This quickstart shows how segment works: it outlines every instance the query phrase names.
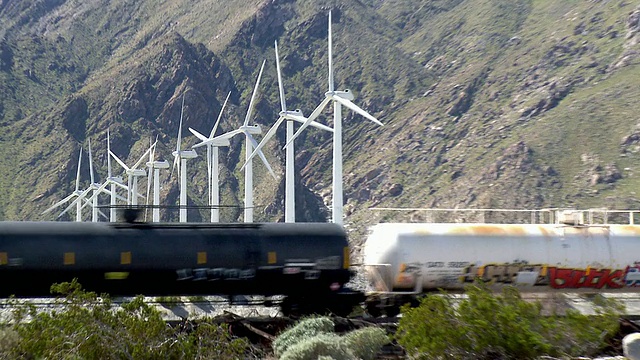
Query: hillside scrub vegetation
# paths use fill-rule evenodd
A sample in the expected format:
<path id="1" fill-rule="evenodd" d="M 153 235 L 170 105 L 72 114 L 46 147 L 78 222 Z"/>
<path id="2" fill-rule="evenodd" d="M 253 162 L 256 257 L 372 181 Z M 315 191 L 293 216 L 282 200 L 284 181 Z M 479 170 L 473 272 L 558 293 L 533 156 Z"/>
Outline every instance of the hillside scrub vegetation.
<path id="1" fill-rule="evenodd" d="M 418 308 L 402 307 L 402 314 L 395 337 L 411 356 L 422 359 L 533 359 L 542 356 L 592 356 L 600 353 L 619 329 L 619 319 L 625 308 L 618 302 L 599 295 L 594 299 L 594 315 L 585 315 L 574 309 L 569 309 L 562 313 L 543 314 L 542 303 L 525 301 L 516 287 L 506 287 L 501 294 L 493 294 L 484 283 L 477 283 L 466 289 L 466 296 L 461 299 L 448 294 L 426 295 Z"/>

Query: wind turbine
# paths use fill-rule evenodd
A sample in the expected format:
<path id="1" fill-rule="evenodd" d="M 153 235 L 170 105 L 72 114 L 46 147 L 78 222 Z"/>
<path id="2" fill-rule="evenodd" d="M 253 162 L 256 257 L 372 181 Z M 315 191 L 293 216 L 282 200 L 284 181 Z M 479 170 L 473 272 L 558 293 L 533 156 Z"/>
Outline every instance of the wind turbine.
<path id="1" fill-rule="evenodd" d="M 142 164 L 151 149 L 150 149 L 145 152 L 135 164 L 131 167 L 129 167 L 109 149 L 109 155 L 113 157 L 120 166 L 124 169 L 127 176 L 127 186 L 128 190 L 127 195 L 127 205 L 138 206 L 138 197 L 145 197 L 138 192 L 138 178 L 142 177 L 147 175 L 145 170 L 137 168 Z"/>
<path id="2" fill-rule="evenodd" d="M 294 135 L 286 144 L 285 148 L 291 146 L 292 143 L 309 124 L 319 116 L 324 107 L 333 101 L 334 109 L 333 157 L 333 190 L 332 221 L 339 224 L 343 224 L 343 201 L 342 156 L 342 105 L 343 105 L 379 125 L 384 126 L 381 122 L 351 101 L 354 97 L 350 90 L 338 91 L 334 90 L 334 83 L 332 57 L 332 49 L 331 12 L 329 12 L 328 31 L 328 66 L 329 70 L 328 83 L 328 90 L 325 94 L 325 99 L 320 103 Z"/>
<path id="3" fill-rule="evenodd" d="M 98 222 L 98 215 L 99 211 L 98 206 L 98 194 L 102 191 L 111 194 L 103 188 L 101 188 L 101 184 L 95 182 L 92 160 L 92 156 L 91 145 L 90 139 L 88 139 L 88 150 L 90 173 L 90 178 L 91 182 L 88 189 L 92 191 L 92 196 L 89 202 L 91 203 L 92 211 L 92 222 Z M 87 196 L 88 192 L 85 192 L 81 197 Z M 100 212 L 105 218 L 107 217 Z M 79 202 L 77 198 L 78 204 Z"/>
<path id="4" fill-rule="evenodd" d="M 249 157 L 250 161 L 275 134 L 279 126 L 287 119 L 286 140 L 290 142 L 294 134 L 294 121 L 305 123 L 307 120 L 299 109 L 292 111 L 287 111 L 284 89 L 279 61 L 277 41 L 275 43 L 275 52 L 277 72 L 281 107 L 279 117 L 275 123 L 264 136 L 260 143 Z M 285 222 L 295 222 L 295 156 L 294 145 L 292 144 L 286 148 L 285 181 Z M 333 132 L 333 129 L 322 124 L 312 121 L 309 125 L 326 131 Z"/>
<path id="5" fill-rule="evenodd" d="M 223 113 L 225 107 L 232 92 L 229 92 L 224 102 L 219 115 L 208 137 L 191 128 L 188 129 L 191 133 L 203 142 L 210 140 L 212 141 L 206 143 L 207 149 L 208 191 L 209 189 L 209 196 L 208 203 L 211 208 L 211 222 L 219 222 L 219 153 L 218 148 L 224 146 L 229 146 L 230 142 L 229 138 L 215 138 L 215 134 Z"/>
<path id="6" fill-rule="evenodd" d="M 110 186 L 110 222 L 117 222 L 116 199 L 121 197 L 119 197 L 116 192 L 116 185 L 124 189 L 129 193 L 129 188 L 123 184 L 123 179 L 119 176 L 116 177 L 112 176 L 111 154 L 110 145 L 110 133 L 108 128 L 107 131 L 107 162 L 108 172 L 107 181 Z M 126 201 L 128 199 L 123 199 Z"/>
<path id="7" fill-rule="evenodd" d="M 152 222 L 159 222 L 160 218 L 159 211 L 159 198 L 160 192 L 159 173 L 160 169 L 168 169 L 169 165 L 167 161 L 155 161 L 155 148 L 157 144 L 157 136 L 154 144 L 150 144 L 150 149 L 152 149 L 149 153 L 149 160 L 146 164 L 149 169 L 149 172 L 147 188 L 147 203 L 148 205 L 150 194 L 149 194 L 152 181 L 154 189 L 153 199 Z"/>
<path id="8" fill-rule="evenodd" d="M 245 177 L 244 222 L 248 223 L 253 222 L 253 169 L 252 162 L 250 158 L 252 151 L 258 144 L 252 135 L 261 133 L 261 129 L 259 125 L 250 126 L 248 123 L 252 115 L 253 105 L 257 91 L 266 61 L 264 60 L 261 67 L 251 98 L 245 119 L 243 125 L 237 129 L 224 134 L 212 139 L 209 139 L 195 145 L 194 148 L 206 145 L 213 142 L 217 139 L 229 139 L 236 135 L 241 134 L 245 134 Z M 276 179 L 276 176 L 263 153 L 259 150 L 258 154 L 272 176 Z"/>
<path id="9" fill-rule="evenodd" d="M 81 162 L 82 152 L 82 148 L 80 148 L 78 163 L 77 174 L 76 178 L 75 189 L 72 193 L 49 208 L 45 210 L 42 214 L 45 214 L 50 212 L 54 209 L 76 197 L 81 196 L 85 191 L 79 191 L 80 175 Z M 81 202 L 76 202 L 76 220 L 74 221 L 80 222 L 82 221 L 81 206 Z"/>
<path id="10" fill-rule="evenodd" d="M 182 135 L 181 134 L 183 118 L 185 98 L 183 94 L 181 113 L 178 134 L 176 147 L 176 151 L 172 153 L 174 157 L 173 170 L 179 163 L 178 172 L 180 187 L 180 201 L 179 222 L 187 222 L 187 173 L 186 168 L 187 160 L 192 159 L 197 157 L 197 153 L 193 150 L 181 150 Z"/>
<path id="11" fill-rule="evenodd" d="M 92 156 L 90 138 L 89 141 L 89 152 L 88 150 L 89 158 L 90 174 L 91 182 L 88 188 L 79 195 L 77 199 L 68 206 L 59 216 L 59 217 L 71 209 L 74 204 L 80 205 L 80 200 L 84 200 L 85 204 L 80 208 L 83 208 L 88 205 L 92 205 L 92 222 L 98 222 L 98 214 L 106 218 L 108 217 L 98 209 L 98 196 L 101 192 L 111 196 L 112 202 L 117 198 L 124 199 L 116 194 L 115 191 L 106 190 L 106 187 L 111 184 L 113 186 L 117 185 L 126 188 L 125 186 L 121 184 L 122 180 L 118 178 L 113 179 L 110 175 L 110 163 L 108 164 L 109 170 L 109 175 L 103 184 L 95 183 L 92 161 Z M 88 200 L 84 199 L 89 193 L 90 190 L 92 192 L 92 196 Z M 110 218 L 110 221 L 115 221 L 115 218 Z M 112 210 L 116 210 L 113 207 L 112 205 Z M 119 184 L 116 180 L 120 180 Z"/>

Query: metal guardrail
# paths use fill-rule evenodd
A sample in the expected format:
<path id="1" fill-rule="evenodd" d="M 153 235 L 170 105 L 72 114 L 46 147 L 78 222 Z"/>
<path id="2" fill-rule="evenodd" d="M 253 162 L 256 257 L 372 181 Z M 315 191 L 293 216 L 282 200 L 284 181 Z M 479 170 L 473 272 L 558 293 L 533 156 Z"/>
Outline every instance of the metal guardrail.
<path id="1" fill-rule="evenodd" d="M 478 208 L 410 208 L 388 207 L 373 207 L 368 210 L 380 212 L 404 212 L 422 215 L 423 222 L 463 222 L 486 223 L 485 219 L 506 218 L 514 218 L 516 214 L 520 220 L 524 220 L 523 214 L 530 214 L 528 222 L 532 224 L 558 224 L 591 225 L 624 224 L 633 225 L 640 222 L 640 210 L 631 210 L 596 208 L 582 210 L 566 208 L 522 209 Z M 441 218 L 449 214 L 450 221 L 433 221 L 437 214 Z M 459 221 L 461 214 L 465 219 L 476 218 L 476 221 Z"/>

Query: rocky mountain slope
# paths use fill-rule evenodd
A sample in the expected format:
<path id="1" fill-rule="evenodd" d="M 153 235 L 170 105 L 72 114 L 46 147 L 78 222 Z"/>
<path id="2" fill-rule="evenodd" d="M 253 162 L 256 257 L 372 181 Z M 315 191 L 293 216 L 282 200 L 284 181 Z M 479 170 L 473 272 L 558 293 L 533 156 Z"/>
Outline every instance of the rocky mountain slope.
<path id="1" fill-rule="evenodd" d="M 327 85 L 327 11 L 333 11 L 334 49 L 337 89 L 352 88 L 359 104 L 386 124 L 382 128 L 344 110 L 345 223 L 358 232 L 378 221 L 421 216 L 417 213 L 373 211 L 368 207 L 517 208 L 564 207 L 638 208 L 636 171 L 640 147 L 640 106 L 636 100 L 640 91 L 640 8 L 637 3 L 621 0 L 600 1 L 496 0 L 333 1 L 322 4 L 311 1 L 149 1 L 1 0 L 0 5 L 0 189 L 0 219 L 55 219 L 40 212 L 73 189 L 79 148 L 91 139 L 98 180 L 106 177 L 106 128 L 111 130 L 113 152 L 133 163 L 145 150 L 151 137 L 159 136 L 160 156 L 171 163 L 183 95 L 185 99 L 185 124 L 208 134 L 229 90 L 232 102 L 220 126 L 224 132 L 241 125 L 260 63 L 268 59 L 253 121 L 268 130 L 279 111 L 273 42 L 278 39 L 288 104 L 309 114 L 321 99 Z M 312 129 L 297 141 L 298 218 L 303 221 L 326 221 L 331 198 L 331 136 Z M 284 132 L 265 151 L 279 175 L 275 181 L 256 163 L 256 220 L 271 221 L 283 218 Z M 224 221 L 241 221 L 243 148 L 241 139 L 234 139 L 229 149 L 223 150 L 222 202 L 227 205 L 222 215 Z M 206 198 L 206 163 L 202 158 L 190 164 L 190 203 L 203 204 Z M 165 174 L 163 190 L 169 204 L 177 203 L 177 180 Z M 332 124 L 329 110 L 318 121 Z M 182 147 L 196 143 L 194 137 L 186 137 Z M 88 184 L 88 167 L 82 169 L 84 185 Z M 194 210 L 191 219 L 206 216 Z"/>

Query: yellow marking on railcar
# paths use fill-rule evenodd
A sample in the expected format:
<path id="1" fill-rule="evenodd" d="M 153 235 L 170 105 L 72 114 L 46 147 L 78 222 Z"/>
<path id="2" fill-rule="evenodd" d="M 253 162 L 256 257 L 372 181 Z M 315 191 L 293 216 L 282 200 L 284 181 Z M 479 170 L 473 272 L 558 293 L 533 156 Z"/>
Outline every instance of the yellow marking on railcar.
<path id="1" fill-rule="evenodd" d="M 197 264 L 199 265 L 208 263 L 207 262 L 207 253 L 205 252 L 198 252 L 197 255 Z"/>
<path id="2" fill-rule="evenodd" d="M 591 270 L 590 266 L 587 266 L 585 271 L 585 275 L 589 276 L 588 275 L 590 274 L 590 270 Z"/>
<path id="3" fill-rule="evenodd" d="M 547 265 L 543 265 L 540 276 L 544 276 L 543 277 L 547 275 L 548 267 Z"/>
<path id="4" fill-rule="evenodd" d="M 0 265 L 7 265 L 8 263 L 8 256 L 6 252 L 0 252 Z"/>
<path id="5" fill-rule="evenodd" d="M 272 252 L 268 252 L 268 264 L 276 264 L 277 260 L 277 255 L 275 251 L 270 251 Z"/>
<path id="6" fill-rule="evenodd" d="M 66 265 L 75 265 L 75 253 L 73 252 L 65 252 L 63 258 L 63 264 Z"/>
<path id="7" fill-rule="evenodd" d="M 128 278 L 129 272 L 106 272 L 104 275 L 105 279 L 108 280 L 123 280 Z"/>
<path id="8" fill-rule="evenodd" d="M 126 252 L 121 252 L 120 257 L 120 264 L 123 265 L 127 265 L 131 264 L 132 260 L 132 255 L 130 251 Z"/>
<path id="9" fill-rule="evenodd" d="M 350 251 L 349 247 L 344 247 L 343 250 L 343 267 L 344 269 L 348 269 L 350 266 Z"/>

